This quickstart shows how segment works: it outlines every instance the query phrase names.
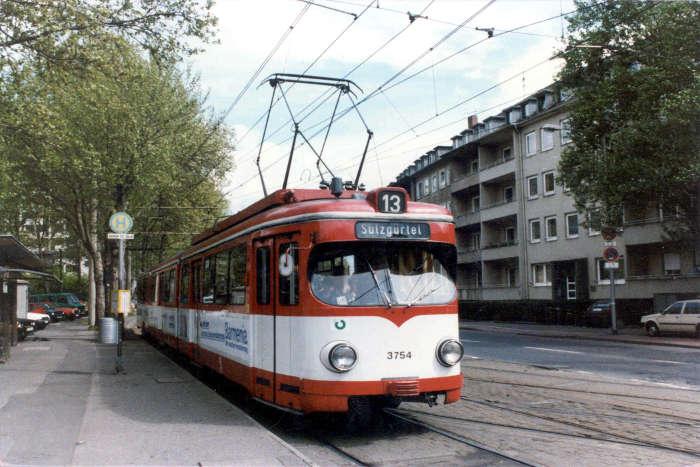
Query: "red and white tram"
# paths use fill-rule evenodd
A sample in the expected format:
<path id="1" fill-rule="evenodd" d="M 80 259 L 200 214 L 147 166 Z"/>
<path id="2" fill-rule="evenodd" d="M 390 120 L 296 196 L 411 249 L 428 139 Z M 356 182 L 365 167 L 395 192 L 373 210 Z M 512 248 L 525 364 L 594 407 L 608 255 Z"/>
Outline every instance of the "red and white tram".
<path id="1" fill-rule="evenodd" d="M 459 365 L 463 352 L 459 339 L 456 289 L 453 281 L 456 251 L 453 219 L 443 207 L 409 201 L 404 189 L 391 187 L 368 192 L 294 189 L 279 190 L 194 238 L 191 247 L 153 269 L 140 280 L 139 322 L 145 334 L 178 350 L 200 365 L 206 366 L 244 387 L 255 399 L 296 412 L 344 412 L 357 406 L 395 404 L 401 400 L 450 403 L 458 400 L 463 382 Z"/>

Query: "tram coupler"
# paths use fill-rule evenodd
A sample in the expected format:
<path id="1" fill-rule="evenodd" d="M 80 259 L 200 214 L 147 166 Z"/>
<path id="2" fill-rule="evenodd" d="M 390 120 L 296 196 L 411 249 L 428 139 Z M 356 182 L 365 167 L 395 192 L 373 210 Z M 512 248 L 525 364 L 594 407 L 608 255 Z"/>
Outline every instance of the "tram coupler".
<path id="1" fill-rule="evenodd" d="M 437 402 L 438 395 L 434 393 L 430 393 L 425 395 L 425 398 L 427 403 L 429 407 L 437 406 L 438 404 L 438 400 Z"/>

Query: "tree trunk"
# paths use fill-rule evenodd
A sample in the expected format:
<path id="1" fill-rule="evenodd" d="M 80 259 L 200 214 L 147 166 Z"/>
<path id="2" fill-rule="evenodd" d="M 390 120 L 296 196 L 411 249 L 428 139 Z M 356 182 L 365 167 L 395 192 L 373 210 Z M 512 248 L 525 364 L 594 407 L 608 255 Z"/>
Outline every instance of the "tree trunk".
<path id="1" fill-rule="evenodd" d="M 88 255 L 89 270 L 88 275 L 88 298 L 89 320 L 90 326 L 94 327 L 96 324 L 96 292 L 95 269 L 95 263 L 94 258 L 90 255 Z"/>

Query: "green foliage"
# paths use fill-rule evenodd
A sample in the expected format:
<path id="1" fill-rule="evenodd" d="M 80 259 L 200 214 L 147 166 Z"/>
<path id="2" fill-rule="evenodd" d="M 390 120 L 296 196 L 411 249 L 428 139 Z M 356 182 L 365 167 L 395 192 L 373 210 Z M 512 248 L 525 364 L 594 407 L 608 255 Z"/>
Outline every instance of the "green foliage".
<path id="1" fill-rule="evenodd" d="M 693 204 L 700 178 L 700 152 L 698 148 L 698 125 L 700 114 L 700 79 L 697 68 L 700 52 L 700 3 L 688 1 L 660 2 L 625 0 L 597 3 L 587 0 L 577 0 L 578 12 L 570 18 L 569 45 L 564 54 L 567 63 L 560 75 L 561 85 L 573 91 L 575 98 L 571 104 L 573 145 L 564 152 L 559 169 L 563 183 L 571 189 L 578 206 L 583 211 L 600 206 L 603 223 L 616 224 L 621 207 L 636 209 L 655 204 L 678 208 L 685 225 L 677 227 L 686 231 L 695 228 L 697 209 Z"/>
<path id="2" fill-rule="evenodd" d="M 202 228 L 202 221 L 193 217 L 196 213 L 166 213 L 168 224 L 152 222 L 152 206 L 198 206 L 203 202 L 209 203 L 217 216 L 225 206 L 217 186 L 230 167 L 230 135 L 219 119 L 207 114 L 197 81 L 178 71 L 175 67 L 158 65 L 143 58 L 122 39 L 112 37 L 90 47 L 109 56 L 116 47 L 122 52 L 105 65 L 85 68 L 79 74 L 59 67 L 48 67 L 38 64 L 29 72 L 18 76 L 6 87 L 0 103 L 8 111 L 0 114 L 0 136 L 5 146 L 4 157 L 10 173 L 17 174 L 18 191 L 22 193 L 25 206 L 34 203 L 54 209 L 75 237 L 86 243 L 90 229 L 88 220 L 93 206 L 98 209 L 97 234 L 101 240 L 105 236 L 108 216 L 117 209 L 131 210 L 136 218 L 136 233 L 150 236 L 150 229 L 184 231 Z M 183 242 L 166 239 L 158 247 L 162 249 Z"/>
<path id="3" fill-rule="evenodd" d="M 85 46 L 86 41 L 102 40 L 106 37 L 118 35 L 149 52 L 153 57 L 167 62 L 182 55 L 198 52 L 191 40 L 212 41 L 217 18 L 211 15 L 212 0 L 68 0 L 54 1 L 32 0 L 3 0 L 0 5 L 0 63 L 14 67 L 30 61 L 44 60 L 55 65 L 68 64 L 72 66 L 105 58 L 98 51 Z"/>

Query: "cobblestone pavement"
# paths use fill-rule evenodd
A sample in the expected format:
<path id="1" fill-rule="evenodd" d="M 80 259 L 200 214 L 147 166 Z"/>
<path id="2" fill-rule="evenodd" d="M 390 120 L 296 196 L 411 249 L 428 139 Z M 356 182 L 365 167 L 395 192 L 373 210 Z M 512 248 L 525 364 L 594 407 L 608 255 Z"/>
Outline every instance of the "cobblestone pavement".
<path id="1" fill-rule="evenodd" d="M 462 400 L 455 404 L 430 408 L 419 404 L 403 404 L 397 412 L 410 416 L 430 425 L 458 434 L 532 465 L 700 465 L 700 388 L 670 387 L 660 384 L 611 378 L 589 373 L 534 368 L 529 366 L 481 360 L 464 362 L 465 386 Z"/>

